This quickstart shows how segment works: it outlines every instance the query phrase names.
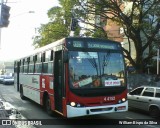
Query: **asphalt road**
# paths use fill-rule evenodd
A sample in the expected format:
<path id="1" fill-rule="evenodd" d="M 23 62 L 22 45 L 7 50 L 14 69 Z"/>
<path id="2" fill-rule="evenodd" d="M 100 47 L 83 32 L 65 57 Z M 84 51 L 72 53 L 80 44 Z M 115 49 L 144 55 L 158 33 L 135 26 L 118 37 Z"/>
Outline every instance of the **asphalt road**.
<path id="1" fill-rule="evenodd" d="M 155 125 L 154 122 L 152 122 L 150 121 L 155 121 L 156 124 L 156 122 L 154 118 L 152 118 L 145 112 L 131 108 L 130 107 L 128 112 L 120 113 L 114 113 L 98 115 L 90 116 L 86 117 L 76 118 L 76 120 L 67 120 L 58 115 L 50 116 L 46 114 L 46 113 L 41 106 L 35 103 L 30 100 L 21 100 L 21 99 L 18 92 L 15 90 L 13 85 L 4 85 L 0 84 L 0 93 L 3 99 L 11 104 L 17 108 L 25 118 L 30 119 L 39 119 L 43 121 L 44 122 L 49 121 L 46 123 L 50 123 L 53 125 L 48 125 L 36 126 L 34 127 L 41 128 L 66 128 L 86 128 L 90 127 L 95 128 L 99 127 L 103 128 L 110 127 L 115 128 L 119 127 L 131 128 L 159 128 L 160 126 L 160 125 Z M 130 124 L 132 120 L 135 121 L 136 125 L 132 125 Z M 115 125 L 117 124 L 117 121 L 119 125 Z M 143 125 L 147 123 L 149 124 L 145 125 Z"/>

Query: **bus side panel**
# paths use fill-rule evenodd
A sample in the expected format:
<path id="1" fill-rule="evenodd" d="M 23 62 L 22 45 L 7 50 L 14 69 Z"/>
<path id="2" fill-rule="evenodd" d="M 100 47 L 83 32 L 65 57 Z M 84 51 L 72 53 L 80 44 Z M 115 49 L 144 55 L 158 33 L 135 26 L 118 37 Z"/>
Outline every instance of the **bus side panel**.
<path id="1" fill-rule="evenodd" d="M 31 74 L 20 74 L 20 85 L 24 86 L 23 87 L 23 93 L 25 97 L 27 97 L 32 100 L 39 104 L 40 104 L 40 75 L 36 74 L 38 75 L 33 74 L 35 75 Z"/>
<path id="2" fill-rule="evenodd" d="M 54 94 L 53 85 L 53 76 L 49 75 L 41 75 L 40 80 L 40 88 L 41 92 L 40 97 L 41 101 L 41 105 L 43 105 L 43 98 L 45 101 L 44 96 L 46 94 L 50 97 L 51 103 L 51 109 L 54 110 L 55 109 L 54 98 L 53 92 Z"/>
<path id="3" fill-rule="evenodd" d="M 63 116 L 66 117 L 67 117 L 67 105 L 66 98 L 64 96 L 62 100 L 63 110 Z"/>

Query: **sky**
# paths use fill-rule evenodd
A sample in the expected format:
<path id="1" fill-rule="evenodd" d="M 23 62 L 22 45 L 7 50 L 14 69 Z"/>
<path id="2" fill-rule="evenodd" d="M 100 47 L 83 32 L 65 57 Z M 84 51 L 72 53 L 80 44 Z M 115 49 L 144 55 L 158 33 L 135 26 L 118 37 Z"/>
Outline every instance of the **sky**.
<path id="1" fill-rule="evenodd" d="M 10 19 L 9 17 L 10 23 L 8 27 L 1 28 L 1 32 L 0 51 L 0 61 L 11 61 L 22 57 L 27 55 L 30 52 L 34 50 L 32 37 L 36 35 L 37 35 L 36 27 L 37 28 L 39 28 L 41 24 L 47 23 L 49 20 L 47 16 L 47 11 L 54 6 L 57 6 L 58 4 L 58 0 L 8 0 L 8 1 L 7 5 L 11 7 L 10 12 Z M 34 11 L 34 13 L 29 13 L 29 11 Z"/>

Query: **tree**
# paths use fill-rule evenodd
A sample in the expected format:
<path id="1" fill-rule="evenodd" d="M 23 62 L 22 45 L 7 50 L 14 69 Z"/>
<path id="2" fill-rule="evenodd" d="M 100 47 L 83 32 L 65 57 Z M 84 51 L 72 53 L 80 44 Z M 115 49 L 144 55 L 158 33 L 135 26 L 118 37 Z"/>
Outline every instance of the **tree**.
<path id="1" fill-rule="evenodd" d="M 124 28 L 124 32 L 129 41 L 132 40 L 134 44 L 136 52 L 136 57 L 134 60 L 131 56 L 131 54 L 129 50 L 123 49 L 126 59 L 128 59 L 130 63 L 134 66 L 138 73 L 139 72 L 143 72 L 147 65 L 152 59 L 156 54 L 156 52 L 155 47 L 159 46 L 160 32 L 159 33 L 160 27 L 160 1 L 158 0 L 106 0 L 76 0 L 77 2 L 76 6 L 79 6 L 79 8 L 75 10 L 78 18 L 79 16 L 81 21 L 94 27 L 94 28 L 98 28 L 100 29 L 105 33 L 107 33 L 103 30 L 103 26 L 101 26 L 101 23 L 105 23 L 109 20 L 111 20 Z M 91 15 L 97 17 L 95 16 L 100 16 L 100 20 L 99 24 L 94 23 L 89 19 Z M 124 2 L 128 2 L 132 3 L 130 9 L 126 12 L 124 11 L 125 5 L 124 7 Z M 144 54 L 148 49 L 148 53 L 145 57 Z M 95 32 L 96 31 L 92 31 L 93 36 Z M 82 14 L 84 15 L 79 15 Z"/>
<path id="2" fill-rule="evenodd" d="M 74 4 L 74 1 L 70 0 L 59 0 L 59 2 L 60 6 L 57 6 L 50 9 L 49 10 L 47 14 L 49 19 L 50 19 L 50 22 L 46 24 L 42 24 L 37 30 L 38 30 L 38 35 L 32 38 L 34 39 L 33 45 L 37 48 L 37 47 L 41 47 L 48 44 L 60 39 L 64 38 L 65 37 L 69 36 L 70 31 L 71 15 L 72 15 L 71 12 L 72 9 Z M 78 35 L 79 35 L 79 29 L 77 28 L 75 33 Z"/>

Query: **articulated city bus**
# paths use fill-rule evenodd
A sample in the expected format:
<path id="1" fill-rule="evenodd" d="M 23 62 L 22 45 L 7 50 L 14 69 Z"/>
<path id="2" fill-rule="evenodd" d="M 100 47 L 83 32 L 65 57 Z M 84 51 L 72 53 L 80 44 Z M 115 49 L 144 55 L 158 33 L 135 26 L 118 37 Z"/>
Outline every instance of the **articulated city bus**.
<path id="1" fill-rule="evenodd" d="M 94 38 L 68 37 L 52 43 L 41 48 L 37 49 L 29 55 L 20 59 L 16 60 L 14 64 L 15 78 L 15 87 L 20 93 L 22 99 L 28 98 L 43 106 L 50 115 L 53 112 L 57 112 L 67 118 L 90 115 L 109 113 L 118 112 L 123 112 L 128 110 L 127 92 L 127 88 L 125 67 L 124 58 L 121 46 L 119 42 Z"/>

